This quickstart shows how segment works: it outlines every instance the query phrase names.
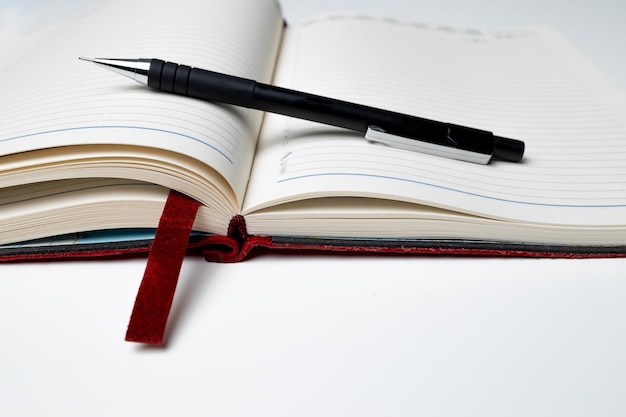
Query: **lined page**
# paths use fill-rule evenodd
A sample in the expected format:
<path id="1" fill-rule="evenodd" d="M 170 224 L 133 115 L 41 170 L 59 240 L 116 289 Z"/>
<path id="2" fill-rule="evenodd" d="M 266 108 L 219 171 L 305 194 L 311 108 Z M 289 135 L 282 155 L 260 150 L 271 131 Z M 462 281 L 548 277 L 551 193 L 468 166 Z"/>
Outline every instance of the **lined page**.
<path id="1" fill-rule="evenodd" d="M 0 154 L 5 155 L 41 149 L 82 144 L 120 144 L 154 148 L 184 154 L 214 168 L 229 183 L 240 202 L 245 189 L 262 117 L 260 113 L 211 104 L 169 94 L 154 92 L 119 75 L 82 61 L 77 57 L 156 58 L 266 81 L 271 80 L 282 31 L 282 20 L 278 4 L 271 0 L 220 0 L 208 2 L 197 0 L 180 0 L 174 7 L 169 3 L 154 1 L 127 1 L 111 0 L 95 11 L 74 20 L 40 43 L 38 47 L 1 72 L 0 89 L 3 93 L 0 102 Z M 150 174 L 147 170 L 143 180 L 150 181 Z"/>
<path id="2" fill-rule="evenodd" d="M 494 162 L 484 166 L 370 144 L 358 135 L 286 117 L 272 116 L 266 117 L 245 205 L 247 213 L 284 201 L 326 196 L 363 196 L 395 199 L 500 219 L 550 224 L 595 225 L 626 225 L 626 102 L 623 91 L 607 80 L 556 33 L 547 28 L 491 31 L 471 30 L 377 19 L 364 16 L 333 15 L 313 20 L 287 30 L 275 82 L 282 86 L 428 118 L 493 131 L 496 135 L 524 140 L 527 148 L 523 163 Z"/>

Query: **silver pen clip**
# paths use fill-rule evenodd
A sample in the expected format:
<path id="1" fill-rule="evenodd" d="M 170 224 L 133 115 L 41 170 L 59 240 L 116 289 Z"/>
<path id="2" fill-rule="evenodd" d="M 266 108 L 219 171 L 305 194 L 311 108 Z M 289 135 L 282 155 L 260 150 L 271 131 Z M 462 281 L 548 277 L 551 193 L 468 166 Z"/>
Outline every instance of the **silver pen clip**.
<path id="1" fill-rule="evenodd" d="M 492 154 L 490 154 L 460 149 L 453 146 L 446 146 L 391 134 L 386 132 L 375 126 L 369 126 L 365 135 L 365 139 L 374 142 L 383 144 L 391 147 L 453 159 L 482 164 L 487 164 L 491 161 Z"/>

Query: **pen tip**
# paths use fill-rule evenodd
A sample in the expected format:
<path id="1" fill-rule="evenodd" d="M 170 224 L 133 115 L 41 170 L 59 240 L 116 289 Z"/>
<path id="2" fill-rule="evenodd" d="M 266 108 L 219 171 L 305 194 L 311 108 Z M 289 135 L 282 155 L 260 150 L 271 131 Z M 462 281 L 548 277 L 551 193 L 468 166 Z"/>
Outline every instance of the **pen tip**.
<path id="1" fill-rule="evenodd" d="M 95 62 L 95 60 L 91 58 L 83 57 L 79 57 L 80 60 L 91 62 Z"/>

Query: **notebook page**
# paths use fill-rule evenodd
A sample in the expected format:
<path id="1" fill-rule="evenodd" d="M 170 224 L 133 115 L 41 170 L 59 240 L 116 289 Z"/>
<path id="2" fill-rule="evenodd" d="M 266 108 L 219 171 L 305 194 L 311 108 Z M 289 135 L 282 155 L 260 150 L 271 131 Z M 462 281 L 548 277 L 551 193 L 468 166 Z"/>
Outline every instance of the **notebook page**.
<path id="1" fill-rule="evenodd" d="M 362 16 L 332 15 L 291 27 L 286 34 L 275 80 L 281 86 L 447 122 L 493 131 L 496 135 L 525 140 L 527 152 L 522 163 L 494 162 L 486 166 L 399 150 L 366 142 L 358 135 L 312 123 L 279 116 L 266 116 L 245 205 L 246 213 L 281 202 L 321 196 L 374 196 L 424 204 L 498 219 L 557 224 L 613 225 L 626 223 L 626 106 L 625 94 L 604 78 L 600 73 L 549 28 L 491 31 L 469 30 L 378 19 Z"/>
<path id="2" fill-rule="evenodd" d="M 119 75 L 79 60 L 78 56 L 132 58 L 157 58 L 266 81 L 271 79 L 282 30 L 282 17 L 277 3 L 271 0 L 220 0 L 208 2 L 197 0 L 181 0 L 173 7 L 165 2 L 111 0 L 95 11 L 72 21 L 39 44 L 36 48 L 2 71 L 0 79 L 0 89 L 3 93 L 0 102 L 0 155 L 6 155 L 46 148 L 75 145 L 114 144 L 133 145 L 180 153 L 199 160 L 219 172 L 233 188 L 240 202 L 247 181 L 262 115 L 256 112 L 215 105 L 169 94 L 154 92 Z M 139 178 L 148 181 L 152 178 Z"/>

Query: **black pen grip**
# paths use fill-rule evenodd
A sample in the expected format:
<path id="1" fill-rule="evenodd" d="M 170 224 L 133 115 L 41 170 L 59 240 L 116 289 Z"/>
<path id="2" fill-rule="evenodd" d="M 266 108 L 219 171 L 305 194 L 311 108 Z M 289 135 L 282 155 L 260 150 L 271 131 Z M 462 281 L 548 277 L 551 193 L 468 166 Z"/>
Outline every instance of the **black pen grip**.
<path id="1" fill-rule="evenodd" d="M 252 80 L 215 72 L 153 59 L 148 72 L 148 86 L 168 92 L 183 95 L 208 101 L 212 101 L 247 107 L 252 99 L 256 82 Z"/>

